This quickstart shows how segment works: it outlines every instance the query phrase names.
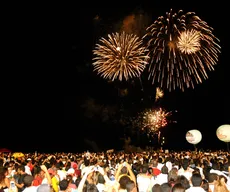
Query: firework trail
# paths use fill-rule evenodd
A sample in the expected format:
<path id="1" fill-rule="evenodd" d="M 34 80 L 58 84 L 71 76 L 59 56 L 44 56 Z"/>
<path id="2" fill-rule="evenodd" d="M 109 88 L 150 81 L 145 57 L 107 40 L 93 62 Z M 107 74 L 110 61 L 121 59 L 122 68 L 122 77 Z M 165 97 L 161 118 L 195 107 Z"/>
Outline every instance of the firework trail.
<path id="1" fill-rule="evenodd" d="M 182 10 L 174 14 L 171 9 L 166 15 L 160 17 L 152 24 L 147 29 L 147 33 L 143 36 L 143 40 L 147 42 L 147 48 L 149 49 L 150 63 L 148 69 L 149 75 L 149 79 L 151 79 L 153 84 L 155 83 L 159 84 L 159 87 L 172 91 L 179 87 L 183 92 L 185 88 L 194 87 L 195 83 L 197 84 L 202 83 L 202 80 L 208 79 L 207 71 L 213 71 L 218 61 L 218 56 L 221 52 L 221 48 L 219 45 L 219 39 L 214 36 L 212 32 L 213 30 L 206 22 L 202 20 L 193 12 L 188 12 L 184 14 Z"/>

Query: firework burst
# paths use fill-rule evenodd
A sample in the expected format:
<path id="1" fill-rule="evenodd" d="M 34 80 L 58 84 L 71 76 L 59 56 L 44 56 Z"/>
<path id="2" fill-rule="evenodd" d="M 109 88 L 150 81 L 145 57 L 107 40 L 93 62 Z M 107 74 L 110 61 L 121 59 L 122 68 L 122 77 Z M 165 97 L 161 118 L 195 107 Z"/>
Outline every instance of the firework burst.
<path id="1" fill-rule="evenodd" d="M 201 46 L 200 41 L 201 37 L 201 33 L 197 31 L 192 29 L 193 30 L 188 30 L 184 31 L 179 35 L 177 45 L 178 48 L 182 53 L 189 54 L 195 53 L 200 50 Z"/>
<path id="2" fill-rule="evenodd" d="M 202 79 L 208 79 L 207 70 L 212 71 L 217 63 L 219 54 L 221 49 L 219 45 L 219 39 L 214 36 L 212 32 L 213 30 L 206 22 L 202 20 L 193 12 L 188 12 L 184 14 L 182 10 L 177 13 L 173 13 L 171 9 L 170 12 L 167 12 L 165 17 L 163 16 L 159 17 L 154 23 L 147 28 L 147 33 L 142 37 L 147 43 L 147 47 L 149 50 L 149 54 L 151 57 L 149 68 L 149 79 L 152 79 L 152 83 L 158 83 L 161 88 L 167 89 L 170 91 L 178 88 L 184 91 L 185 88 L 194 87 L 195 83 L 197 84 L 202 83 Z"/>
<path id="3" fill-rule="evenodd" d="M 156 101 L 163 97 L 164 95 L 164 94 L 163 90 L 158 87 L 156 88 L 156 92 L 155 101 Z"/>
<path id="4" fill-rule="evenodd" d="M 139 125 L 142 131 L 146 131 L 148 133 L 154 133 L 158 131 L 159 131 L 159 129 L 164 127 L 168 125 L 169 122 L 168 117 L 172 115 L 172 111 L 168 112 L 165 110 L 161 108 L 158 108 L 154 109 L 148 109 L 141 113 L 139 119 L 140 119 L 139 122 L 140 125 Z"/>
<path id="5" fill-rule="evenodd" d="M 145 68 L 148 63 L 149 56 L 146 55 L 148 50 L 143 44 L 142 39 L 135 35 L 123 32 L 121 33 L 113 33 L 108 35 L 108 39 L 103 38 L 99 39 L 101 44 L 96 44 L 96 48 L 93 50 L 93 54 L 95 55 L 93 64 L 94 70 L 104 78 L 113 81 L 117 78 L 119 81 L 126 80 L 136 77 L 140 77 L 141 74 Z"/>

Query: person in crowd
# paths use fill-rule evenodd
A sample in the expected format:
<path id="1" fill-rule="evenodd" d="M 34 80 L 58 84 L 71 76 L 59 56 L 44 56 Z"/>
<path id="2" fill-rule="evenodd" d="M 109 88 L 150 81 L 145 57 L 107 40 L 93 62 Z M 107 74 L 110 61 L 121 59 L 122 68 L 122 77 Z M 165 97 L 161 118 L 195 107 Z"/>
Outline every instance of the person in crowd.
<path id="1" fill-rule="evenodd" d="M 204 179 L 203 178 L 201 187 L 207 192 L 212 192 L 209 186 L 208 180 Z"/>
<path id="2" fill-rule="evenodd" d="M 151 190 L 149 191 L 152 192 L 161 192 L 161 185 L 157 183 L 153 185 Z"/>
<path id="3" fill-rule="evenodd" d="M 179 175 L 177 178 L 176 183 L 181 183 L 185 189 L 191 188 L 190 187 L 191 185 L 189 180 L 187 179 L 188 178 L 183 175 Z"/>
<path id="4" fill-rule="evenodd" d="M 179 183 L 174 183 L 176 184 L 172 187 L 171 192 L 185 192 L 186 190 L 186 189 L 182 184 L 178 182 Z"/>
<path id="5" fill-rule="evenodd" d="M 138 192 L 138 191 L 137 187 L 134 181 L 131 180 L 127 182 L 126 187 L 127 192 Z"/>
<path id="6" fill-rule="evenodd" d="M 149 165 L 145 163 L 141 165 L 140 172 L 137 174 L 136 179 L 137 187 L 139 192 L 147 192 L 150 187 L 152 188 L 151 182 L 151 178 L 153 177 L 152 175 L 148 174 L 148 171 Z"/>
<path id="7" fill-rule="evenodd" d="M 227 187 L 226 184 L 225 178 L 223 177 L 221 177 L 221 179 L 220 177 L 216 183 L 215 181 L 214 188 L 213 192 L 230 192 Z"/>
<path id="8" fill-rule="evenodd" d="M 159 186 L 161 186 L 161 192 L 171 192 L 172 186 L 170 183 L 166 182 L 167 183 L 163 183 Z"/>
<path id="9" fill-rule="evenodd" d="M 10 187 L 10 179 L 7 177 L 8 173 L 8 168 L 3 166 L 1 166 L 0 169 L 0 190 L 3 191 L 7 191 Z"/>
<path id="10" fill-rule="evenodd" d="M 22 164 L 17 167 L 17 171 L 16 171 L 18 175 L 18 179 L 16 181 L 14 178 L 12 179 L 15 183 L 18 189 L 18 192 L 22 192 L 25 188 L 24 183 L 24 177 L 28 175 L 29 174 L 25 172 L 25 165 Z"/>
<path id="11" fill-rule="evenodd" d="M 25 176 L 23 181 L 24 183 L 24 188 L 23 192 L 36 192 L 37 191 L 37 187 L 39 186 L 33 186 L 34 177 L 33 176 L 28 174 L 28 175 Z"/>
<path id="12" fill-rule="evenodd" d="M 191 184 L 192 184 L 187 190 L 186 188 L 186 192 L 205 192 L 205 191 L 202 187 L 202 179 L 203 181 L 201 174 L 196 172 L 197 173 L 193 173 L 191 177 Z"/>
<path id="13" fill-rule="evenodd" d="M 213 192 L 214 191 L 214 187 L 215 183 L 219 180 L 219 175 L 216 173 L 209 173 L 208 176 L 207 181 L 208 179 L 209 187 L 210 191 Z"/>

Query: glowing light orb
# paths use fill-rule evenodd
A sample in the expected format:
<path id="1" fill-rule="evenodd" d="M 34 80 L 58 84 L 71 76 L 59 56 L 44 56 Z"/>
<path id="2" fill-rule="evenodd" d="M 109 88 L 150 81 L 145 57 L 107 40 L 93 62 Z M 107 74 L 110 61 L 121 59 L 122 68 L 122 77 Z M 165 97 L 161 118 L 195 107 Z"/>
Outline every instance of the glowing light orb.
<path id="1" fill-rule="evenodd" d="M 217 134 L 218 139 L 224 142 L 230 142 L 230 124 L 224 124 L 226 125 L 222 125 L 218 127 L 216 131 L 216 136 Z"/>
<path id="2" fill-rule="evenodd" d="M 191 144 L 198 144 L 202 139 L 202 135 L 200 131 L 195 129 L 193 130 L 189 130 L 186 134 L 186 140 Z"/>

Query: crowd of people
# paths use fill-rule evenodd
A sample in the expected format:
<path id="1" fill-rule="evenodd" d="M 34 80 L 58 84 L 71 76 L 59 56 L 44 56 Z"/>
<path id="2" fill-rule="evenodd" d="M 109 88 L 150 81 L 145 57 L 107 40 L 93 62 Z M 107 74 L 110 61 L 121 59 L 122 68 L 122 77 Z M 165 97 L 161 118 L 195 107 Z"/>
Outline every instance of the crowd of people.
<path id="1" fill-rule="evenodd" d="M 230 156 L 229 152 L 220 150 L 216 151 L 179 151 L 181 152 L 159 150 L 153 151 L 130 152 L 109 150 L 105 152 L 91 152 L 87 151 L 80 153 L 36 153 L 25 153 L 19 157 L 15 157 L 12 153 L 0 153 L 0 192 L 94 192 L 230 192 Z"/>

